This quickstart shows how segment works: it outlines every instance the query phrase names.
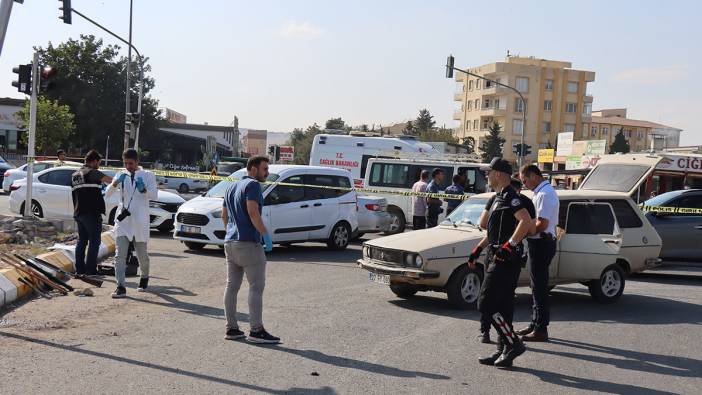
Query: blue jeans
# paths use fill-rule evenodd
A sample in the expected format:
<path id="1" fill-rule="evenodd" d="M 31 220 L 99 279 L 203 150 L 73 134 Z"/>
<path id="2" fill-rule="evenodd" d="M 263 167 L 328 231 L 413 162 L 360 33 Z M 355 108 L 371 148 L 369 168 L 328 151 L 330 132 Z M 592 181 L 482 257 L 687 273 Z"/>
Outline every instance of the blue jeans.
<path id="1" fill-rule="evenodd" d="M 78 240 L 75 251 L 76 271 L 79 274 L 85 274 L 92 275 L 97 273 L 97 257 L 101 241 L 102 223 L 102 216 L 99 214 L 81 214 L 75 217 L 78 227 Z M 88 247 L 87 260 L 85 254 L 86 244 Z"/>

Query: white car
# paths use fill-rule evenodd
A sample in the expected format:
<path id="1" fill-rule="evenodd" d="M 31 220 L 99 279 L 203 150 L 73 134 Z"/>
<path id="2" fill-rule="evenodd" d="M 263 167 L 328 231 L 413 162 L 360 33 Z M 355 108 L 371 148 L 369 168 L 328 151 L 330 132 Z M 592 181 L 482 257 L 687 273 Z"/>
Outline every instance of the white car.
<path id="1" fill-rule="evenodd" d="M 192 191 L 195 192 L 205 190 L 209 187 L 208 181 L 204 180 L 196 179 L 183 178 L 165 177 L 158 177 L 157 180 L 160 184 L 166 188 L 176 190 L 180 193 L 188 193 Z"/>
<path id="2" fill-rule="evenodd" d="M 356 193 L 303 186 L 276 185 L 264 184 L 263 189 L 264 205 L 262 209 L 263 222 L 270 233 L 273 243 L 287 245 L 297 242 L 316 241 L 325 241 L 330 248 L 340 250 L 346 248 L 351 238 L 358 230 Z M 226 232 L 222 220 L 223 197 L 234 181 L 221 181 L 202 196 L 194 198 L 181 206 L 176 217 L 174 238 L 183 242 L 190 249 L 200 249 L 209 244 L 223 246 Z M 270 165 L 268 181 L 275 181 L 287 183 L 343 187 L 350 188 L 353 182 L 351 174 L 345 170 L 325 167 L 290 165 Z M 242 169 L 234 173 L 231 177 L 240 178 L 246 174 L 246 170 Z"/>
<path id="3" fill-rule="evenodd" d="M 368 233 L 389 232 L 392 223 L 393 217 L 387 210 L 388 204 L 386 198 L 374 196 L 358 196 L 358 233 L 355 238 L 359 238 Z"/>
<path id="4" fill-rule="evenodd" d="M 45 218 L 72 219 L 74 210 L 71 191 L 71 176 L 78 168 L 65 166 L 48 169 L 35 174 L 33 184 L 32 209 L 35 216 Z M 150 201 L 150 218 L 151 228 L 164 232 L 170 232 L 173 228 L 175 212 L 186 201 L 176 194 L 159 190 L 157 201 Z M 17 214 L 23 214 L 26 196 L 26 179 L 14 182 L 10 196 L 10 211 Z M 107 223 L 113 224 L 119 202 L 119 194 L 114 194 L 110 197 L 105 199 Z M 116 172 L 104 169 L 103 173 L 112 176 Z"/>
<path id="5" fill-rule="evenodd" d="M 11 186 L 13 182 L 23 179 L 27 177 L 27 163 L 17 168 L 5 171 L 2 185 L 4 192 L 9 193 L 11 190 Z M 35 174 L 44 170 L 62 165 L 69 166 L 82 166 L 82 164 L 77 162 L 67 161 L 61 162 L 57 160 L 51 160 L 47 161 L 34 161 L 33 172 Z"/>

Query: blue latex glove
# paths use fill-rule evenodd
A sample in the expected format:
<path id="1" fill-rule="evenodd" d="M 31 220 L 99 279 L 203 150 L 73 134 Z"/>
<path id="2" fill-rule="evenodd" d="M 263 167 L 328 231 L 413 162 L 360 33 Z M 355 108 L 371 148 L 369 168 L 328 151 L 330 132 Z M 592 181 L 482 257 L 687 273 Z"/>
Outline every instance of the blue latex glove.
<path id="1" fill-rule="evenodd" d="M 268 234 L 264 234 L 262 240 L 263 238 L 264 250 L 266 252 L 271 252 L 273 248 L 272 241 L 269 235 Z"/>
<path id="2" fill-rule="evenodd" d="M 119 184 L 123 184 L 127 176 L 127 174 L 125 173 L 121 173 L 117 180 L 117 181 Z"/>
<path id="3" fill-rule="evenodd" d="M 143 193 L 146 192 L 146 187 L 144 181 L 142 177 L 137 177 L 136 180 L 136 188 L 139 192 Z"/>

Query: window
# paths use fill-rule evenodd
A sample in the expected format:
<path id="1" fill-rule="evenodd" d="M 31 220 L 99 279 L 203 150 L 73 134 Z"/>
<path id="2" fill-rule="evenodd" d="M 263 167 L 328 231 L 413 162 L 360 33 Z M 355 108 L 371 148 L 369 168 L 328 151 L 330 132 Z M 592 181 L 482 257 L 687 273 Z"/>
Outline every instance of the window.
<path id="1" fill-rule="evenodd" d="M 431 172 L 436 168 L 443 170 L 444 174 L 443 182 L 439 186 L 439 190 L 443 190 L 447 187 L 452 184 L 453 170 L 453 166 L 433 166 L 428 164 L 426 165 L 411 165 L 408 173 L 410 177 L 406 186 L 406 188 L 411 188 L 414 182 L 420 179 L 420 175 L 422 170 L 426 170 L 430 172 L 430 182 L 431 180 Z"/>
<path id="2" fill-rule="evenodd" d="M 370 155 L 366 154 L 362 156 L 360 172 L 361 177 L 366 177 L 366 171 L 368 160 L 372 158 L 391 158 L 387 156 L 375 155 Z M 467 121 L 468 129 L 470 129 L 470 121 Z"/>
<path id="3" fill-rule="evenodd" d="M 475 110 L 479 110 L 480 108 L 480 101 L 479 99 L 475 99 L 474 104 L 474 106 Z"/>
<path id="4" fill-rule="evenodd" d="M 544 103 L 544 111 L 552 111 L 552 101 L 550 100 L 545 100 Z"/>
<path id="5" fill-rule="evenodd" d="M 478 118 L 477 120 L 476 118 L 473 122 L 473 128 L 474 130 L 478 130 L 479 122 Z"/>
<path id="6" fill-rule="evenodd" d="M 610 209 L 607 205 L 599 204 L 576 204 L 569 204 L 566 228 L 566 233 L 575 234 L 591 234 L 610 235 L 614 234 L 615 228 L 615 222 Z"/>
<path id="7" fill-rule="evenodd" d="M 567 132 L 575 132 L 575 124 L 566 123 L 564 126 L 564 131 Z"/>
<path id="8" fill-rule="evenodd" d="M 305 200 L 305 188 L 293 186 L 277 185 L 265 198 L 264 205 L 284 204 L 297 202 Z M 286 179 L 282 182 L 293 184 L 304 184 L 303 180 L 303 176 L 293 176 Z"/>
<path id="9" fill-rule="evenodd" d="M 583 109 L 583 115 L 590 116 L 592 111 L 592 103 L 585 103 Z"/>
<path id="10" fill-rule="evenodd" d="M 591 129 L 591 137 L 596 137 L 597 135 L 597 131 L 598 131 L 596 126 L 592 126 Z"/>
<path id="11" fill-rule="evenodd" d="M 644 132 L 640 130 L 638 131 L 637 132 L 637 137 L 638 139 L 642 139 L 644 136 Z"/>
<path id="12" fill-rule="evenodd" d="M 8 130 L 7 133 L 7 150 L 17 150 L 17 148 L 18 132 L 15 130 Z"/>
<path id="13" fill-rule="evenodd" d="M 631 130 L 625 130 L 624 132 L 624 136 L 627 138 L 631 138 Z"/>
<path id="14" fill-rule="evenodd" d="M 72 186 L 72 175 L 76 170 L 56 170 L 54 171 L 50 171 L 46 173 L 39 177 L 39 181 L 48 184 L 54 185 L 65 186 L 69 187 Z"/>
<path id="15" fill-rule="evenodd" d="M 577 108 L 577 103 L 572 103 L 570 102 L 566 104 L 566 112 L 569 113 L 575 113 Z"/>
<path id="16" fill-rule="evenodd" d="M 546 91 L 550 91 L 553 90 L 553 80 L 551 79 L 546 79 L 545 82 L 545 89 Z"/>
<path id="17" fill-rule="evenodd" d="M 586 180 L 581 184 L 580 189 L 585 190 L 601 190 L 619 192 L 627 192 L 633 189 L 649 169 L 649 166 L 643 165 L 631 165 L 605 164 L 599 163 L 590 173 Z"/>
<path id="18" fill-rule="evenodd" d="M 603 136 L 607 136 L 608 134 L 608 127 L 603 127 L 602 130 L 602 134 Z"/>
<path id="19" fill-rule="evenodd" d="M 529 79 L 526 77 L 517 77 L 516 80 L 516 89 L 521 92 L 528 92 L 529 86 Z"/>
<path id="20" fill-rule="evenodd" d="M 599 199 L 595 201 L 611 204 L 620 227 L 623 228 L 638 228 L 644 226 L 639 216 L 635 210 L 626 200 L 601 200 Z"/>
<path id="21" fill-rule="evenodd" d="M 477 80 L 476 81 L 476 89 L 480 90 L 482 87 L 482 81 L 483 80 L 479 79 Z"/>
<path id="22" fill-rule="evenodd" d="M 578 82 L 573 81 L 569 81 L 567 85 L 567 91 L 570 93 L 577 93 L 578 91 Z"/>
<path id="23" fill-rule="evenodd" d="M 551 131 L 551 122 L 543 122 L 542 132 L 543 131 L 545 133 L 550 133 Z"/>
<path id="24" fill-rule="evenodd" d="M 351 185 L 348 178 L 339 176 L 329 175 L 306 175 L 305 178 L 306 182 L 305 183 L 309 185 L 315 185 L 331 187 L 351 188 Z M 305 194 L 306 200 L 313 200 L 335 198 L 350 192 L 347 191 L 309 187 L 305 189 Z"/>
<path id="25" fill-rule="evenodd" d="M 458 173 L 463 176 L 465 182 L 464 186 L 465 188 L 465 192 L 472 193 L 482 193 L 486 192 L 487 180 L 485 176 L 485 173 L 474 167 L 468 168 L 462 167 L 458 169 Z"/>
<path id="26" fill-rule="evenodd" d="M 468 90 L 471 91 L 473 90 L 473 80 L 469 80 L 468 85 Z"/>
<path id="27" fill-rule="evenodd" d="M 487 98 L 489 99 L 485 99 L 484 103 L 484 107 L 482 108 L 489 109 L 491 108 L 491 99 Z"/>
<path id="28" fill-rule="evenodd" d="M 388 186 L 404 188 L 408 186 L 409 165 L 399 164 L 373 163 L 371 170 L 370 185 L 375 186 Z"/>
<path id="29" fill-rule="evenodd" d="M 470 111 L 472 110 L 472 107 L 473 101 L 471 100 L 467 102 L 467 110 Z"/>
<path id="30" fill-rule="evenodd" d="M 33 166 L 33 172 L 36 173 L 47 169 L 53 167 L 53 165 L 49 163 L 37 163 L 35 162 Z M 26 172 L 26 167 L 25 170 Z"/>
<path id="31" fill-rule="evenodd" d="M 491 125 L 493 121 L 492 118 L 485 118 L 483 119 L 482 128 L 484 130 L 488 130 Z"/>
<path id="32" fill-rule="evenodd" d="M 672 206 L 682 208 L 691 208 L 702 209 L 702 195 L 688 195 L 675 200 L 672 202 Z M 673 214 L 673 215 L 678 216 L 700 216 L 700 213 L 686 213 L 682 212 Z"/>
<path id="33" fill-rule="evenodd" d="M 525 103 L 520 99 L 522 98 L 515 98 L 515 112 L 521 113 L 524 112 Z"/>
<path id="34" fill-rule="evenodd" d="M 498 98 L 499 99 L 494 99 L 494 103 L 493 105 L 495 109 L 500 109 L 500 99 Z"/>
<path id="35" fill-rule="evenodd" d="M 488 80 L 486 80 L 485 83 L 485 89 L 487 89 L 491 88 L 493 84 L 492 81 Z"/>
<path id="36" fill-rule="evenodd" d="M 523 132 L 523 120 L 521 119 L 514 119 L 513 122 L 512 129 L 512 133 L 515 134 L 521 135 Z"/>

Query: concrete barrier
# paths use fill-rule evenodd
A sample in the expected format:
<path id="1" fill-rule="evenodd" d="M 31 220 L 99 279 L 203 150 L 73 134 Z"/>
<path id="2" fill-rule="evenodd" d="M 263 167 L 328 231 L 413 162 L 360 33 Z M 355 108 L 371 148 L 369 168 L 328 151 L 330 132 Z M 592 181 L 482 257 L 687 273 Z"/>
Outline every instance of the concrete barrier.
<path id="1" fill-rule="evenodd" d="M 11 268 L 0 269 L 0 307 L 13 302 L 33 293 L 31 288 L 19 281 L 19 278 L 24 276 L 17 269 Z M 55 245 L 50 252 L 37 256 L 61 268 L 66 271 L 75 272 L 75 246 L 61 245 Z M 102 232 L 100 249 L 98 255 L 98 260 L 101 260 L 115 253 L 116 245 L 114 236 L 112 232 Z"/>

